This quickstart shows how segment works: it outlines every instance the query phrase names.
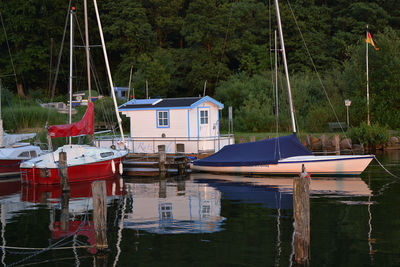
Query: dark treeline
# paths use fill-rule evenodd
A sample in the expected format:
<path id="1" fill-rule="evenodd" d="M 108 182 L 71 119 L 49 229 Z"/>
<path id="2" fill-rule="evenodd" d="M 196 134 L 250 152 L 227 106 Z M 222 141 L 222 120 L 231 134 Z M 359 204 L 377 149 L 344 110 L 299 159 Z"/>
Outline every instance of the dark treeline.
<path id="1" fill-rule="evenodd" d="M 131 67 L 133 71 L 132 82 L 137 99 L 144 97 L 146 80 L 148 81 L 150 97 L 170 97 L 197 96 L 203 93 L 204 82 L 207 81 L 207 94 L 234 108 L 236 129 L 252 131 L 271 131 L 275 129 L 275 106 L 272 67 L 275 59 L 270 52 L 274 42 L 273 37 L 276 28 L 275 9 L 271 1 L 243 0 L 239 1 L 183 0 L 99 0 L 98 4 L 114 80 L 116 86 L 127 86 Z M 366 99 L 365 36 L 367 23 L 379 50 L 369 49 L 371 112 L 371 121 L 399 129 L 400 113 L 400 58 L 399 49 L 400 11 L 395 0 L 359 1 L 337 0 L 291 0 L 281 1 L 280 6 L 297 120 L 300 128 L 312 131 L 324 130 L 331 121 L 346 121 L 345 99 L 351 99 L 350 124 L 357 125 L 367 119 Z M 13 70 L 8 52 L 7 39 L 14 62 L 17 80 L 12 77 L 3 78 L 3 83 L 11 90 L 17 91 L 17 85 L 28 97 L 45 99 L 50 96 L 68 8 L 69 0 L 18 0 L 4 1 L 0 1 L 0 9 L 7 37 L 0 30 L 0 75 L 12 74 Z M 67 94 L 69 35 L 68 30 L 55 95 Z M 77 48 L 75 52 L 75 78 L 76 90 L 86 90 L 84 49 Z M 102 53 L 100 47 L 92 47 L 91 52 L 103 94 L 108 94 Z M 289 116 L 285 89 L 279 89 L 280 130 L 289 130 Z M 71 2 L 76 8 L 78 25 L 75 32 L 75 43 L 83 46 L 83 18 L 83 0 Z M 92 45 L 100 44 L 97 25 L 92 1 L 88 0 L 89 12 L 90 41 Z M 313 61 L 309 57 L 298 28 L 301 32 Z M 277 81 L 286 89 L 283 77 Z"/>

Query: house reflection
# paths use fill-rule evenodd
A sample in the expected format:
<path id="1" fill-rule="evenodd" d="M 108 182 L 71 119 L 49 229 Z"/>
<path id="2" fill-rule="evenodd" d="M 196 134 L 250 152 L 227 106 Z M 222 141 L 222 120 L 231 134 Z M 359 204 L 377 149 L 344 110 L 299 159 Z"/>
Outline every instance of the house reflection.
<path id="1" fill-rule="evenodd" d="M 171 233 L 175 234 L 182 233 L 201 233 L 205 232 L 209 233 L 221 230 L 221 224 L 224 219 L 220 214 L 221 210 L 221 192 L 216 189 L 205 184 L 189 181 L 169 182 L 163 180 L 147 183 L 126 183 L 128 194 L 133 199 L 132 210 L 125 215 L 124 228 L 139 230 L 143 230 L 153 233 Z"/>

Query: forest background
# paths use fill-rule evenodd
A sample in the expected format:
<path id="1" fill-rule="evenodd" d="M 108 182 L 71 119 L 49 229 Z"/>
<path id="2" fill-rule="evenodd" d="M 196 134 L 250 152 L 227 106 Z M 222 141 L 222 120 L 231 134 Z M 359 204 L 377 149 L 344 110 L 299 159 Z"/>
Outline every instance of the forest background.
<path id="1" fill-rule="evenodd" d="M 255 132 L 267 131 L 274 132 L 276 128 L 274 80 L 274 32 L 276 28 L 275 8 L 271 0 L 262 1 L 250 0 L 231 1 L 191 0 L 102 0 L 98 3 L 115 86 L 127 86 L 132 68 L 132 83 L 136 98 L 144 98 L 147 79 L 150 97 L 189 97 L 202 95 L 205 81 L 207 88 L 205 93 L 224 103 L 225 107 L 233 106 L 235 130 Z M 400 6 L 396 0 L 363 1 L 333 0 L 292 0 L 280 2 L 280 7 L 297 123 L 299 128 L 304 131 L 315 132 L 328 130 L 328 122 L 346 121 L 345 99 L 351 99 L 350 116 L 350 125 L 357 126 L 367 120 L 366 91 L 366 27 L 367 23 L 378 50 L 369 45 L 369 68 L 371 121 L 395 129 L 400 129 Z M 54 83 L 55 72 L 69 6 L 69 0 L 2 0 L 0 4 L 1 17 L 4 27 L 0 32 L 0 74 L 4 86 L 13 94 L 23 94 L 29 99 L 49 101 Z M 67 101 L 69 63 L 68 32 L 55 89 L 56 100 Z M 286 84 L 283 75 L 279 74 L 279 131 L 290 131 L 290 123 Z M 90 52 L 95 66 L 96 88 L 100 94 L 109 95 L 101 48 L 94 46 Z M 84 49 L 76 48 L 75 57 L 74 91 L 86 90 L 86 70 Z M 71 2 L 76 8 L 78 25 L 75 34 L 75 44 L 83 46 L 83 0 Z M 100 44 L 93 3 L 89 0 L 89 35 L 91 46 Z M 227 107 L 222 111 L 222 127 L 226 128 Z M 17 77 L 6 76 L 14 72 L 10 59 L 9 46 Z M 11 105 L 9 101 L 2 99 L 3 106 Z M 278 63 L 281 73 L 283 68 L 280 59 Z"/>

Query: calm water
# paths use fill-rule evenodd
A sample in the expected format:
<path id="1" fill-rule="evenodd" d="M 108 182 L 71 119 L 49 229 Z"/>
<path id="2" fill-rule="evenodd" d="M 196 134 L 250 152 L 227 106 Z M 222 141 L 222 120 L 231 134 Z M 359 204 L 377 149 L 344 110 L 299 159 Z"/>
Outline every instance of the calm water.
<path id="1" fill-rule="evenodd" d="M 108 208 L 108 237 L 109 251 L 105 256 L 94 256 L 93 251 L 86 248 L 76 248 L 94 243 L 91 194 L 90 184 L 72 185 L 68 208 L 68 230 L 62 231 L 61 217 L 66 215 L 66 207 L 61 205 L 61 193 L 58 187 L 22 187 L 17 179 L 0 181 L 1 222 L 0 252 L 2 265 L 9 266 L 179 266 L 290 266 L 292 262 L 293 211 L 292 206 L 292 178 L 276 178 L 199 174 L 193 174 L 184 179 L 171 179 L 162 180 L 145 178 L 125 179 L 122 185 L 118 180 L 107 182 Z M 311 266 L 400 266 L 400 180 L 392 178 L 374 160 L 361 177 L 345 178 L 314 178 L 311 183 Z M 378 155 L 379 160 L 392 172 L 400 176 L 400 151 Z M 64 250 L 39 249 L 60 246 L 72 247 Z M 37 248 L 36 250 L 18 250 L 12 247 Z"/>

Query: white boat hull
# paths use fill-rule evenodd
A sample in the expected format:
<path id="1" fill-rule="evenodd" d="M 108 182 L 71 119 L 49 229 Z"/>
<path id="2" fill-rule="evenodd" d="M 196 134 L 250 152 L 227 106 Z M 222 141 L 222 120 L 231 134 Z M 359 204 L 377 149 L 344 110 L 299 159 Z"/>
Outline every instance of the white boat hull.
<path id="1" fill-rule="evenodd" d="M 329 156 L 300 156 L 288 158 L 278 161 L 278 164 L 272 164 L 248 166 L 202 166 L 190 164 L 190 168 L 197 171 L 221 173 L 234 173 L 257 174 L 286 175 L 298 174 L 302 169 L 302 165 L 304 164 L 306 171 L 312 175 L 316 174 L 321 175 L 358 175 L 362 173 L 375 156 L 371 155 L 351 155 Z"/>

